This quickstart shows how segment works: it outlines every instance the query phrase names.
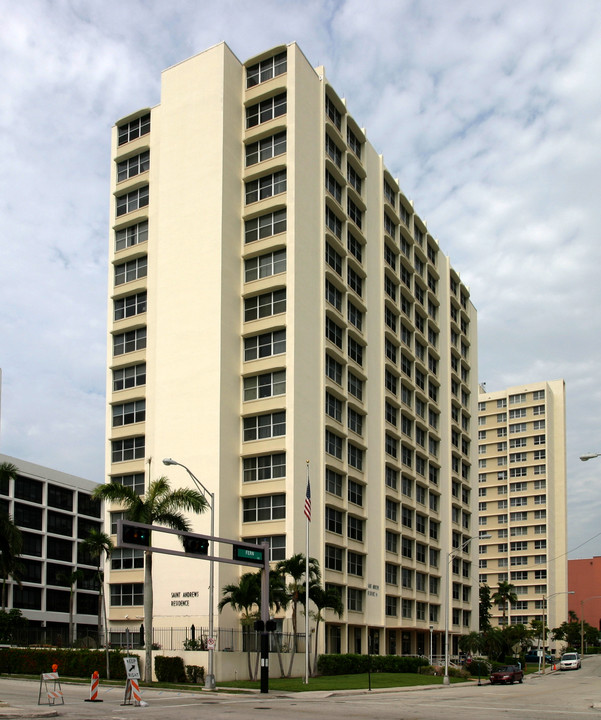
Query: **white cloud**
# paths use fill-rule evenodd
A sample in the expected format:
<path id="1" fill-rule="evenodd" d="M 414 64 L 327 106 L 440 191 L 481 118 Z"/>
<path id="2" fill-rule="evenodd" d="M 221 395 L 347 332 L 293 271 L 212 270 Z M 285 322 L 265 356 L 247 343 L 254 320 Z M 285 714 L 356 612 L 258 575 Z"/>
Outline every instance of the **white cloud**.
<path id="1" fill-rule="evenodd" d="M 599 464 L 578 462 L 581 453 L 601 449 L 598 432 L 600 334 L 600 227 L 601 103 L 597 77 L 601 59 L 601 6 L 594 0 L 568 5 L 558 0 L 489 1 L 333 0 L 240 2 L 108 0 L 102 3 L 32 0 L 11 5 L 0 28 L 0 151 L 4 162 L 0 183 L 0 248 L 4 280 L 0 286 L 0 364 L 4 371 L 2 451 L 98 480 L 103 476 L 104 379 L 110 132 L 113 122 L 134 109 L 158 103 L 161 70 L 224 39 L 242 61 L 270 46 L 296 40 L 313 65 L 324 65 L 329 78 L 378 151 L 467 283 L 479 312 L 479 374 L 491 390 L 527 381 L 566 378 L 571 547 L 597 532 Z M 601 553 L 598 539 L 581 553 Z"/>

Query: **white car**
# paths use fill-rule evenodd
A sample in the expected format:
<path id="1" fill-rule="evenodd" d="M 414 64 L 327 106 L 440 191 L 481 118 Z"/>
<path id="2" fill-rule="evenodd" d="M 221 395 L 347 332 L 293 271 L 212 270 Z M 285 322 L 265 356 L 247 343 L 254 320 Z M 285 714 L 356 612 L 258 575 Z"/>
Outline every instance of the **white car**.
<path id="1" fill-rule="evenodd" d="M 562 655 L 560 662 L 560 670 L 566 670 L 579 669 L 581 666 L 581 660 L 579 654 L 575 652 L 570 652 Z"/>

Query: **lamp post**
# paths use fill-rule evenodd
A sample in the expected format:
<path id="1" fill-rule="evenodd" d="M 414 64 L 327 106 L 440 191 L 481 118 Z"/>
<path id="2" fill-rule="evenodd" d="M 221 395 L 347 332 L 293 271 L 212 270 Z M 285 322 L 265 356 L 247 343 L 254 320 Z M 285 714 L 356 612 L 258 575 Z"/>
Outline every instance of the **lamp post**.
<path id="1" fill-rule="evenodd" d="M 208 670 L 205 680 L 205 689 L 215 690 L 214 661 L 214 637 L 213 639 L 214 628 L 214 561 L 210 559 L 209 586 L 209 606 L 208 610 L 209 618 L 209 631 L 210 645 L 208 648 Z M 210 498 L 211 521 L 210 522 L 210 535 L 214 538 L 215 495 L 206 488 L 203 484 L 191 471 L 187 466 L 170 458 L 165 458 L 162 463 L 168 466 L 170 465 L 182 467 L 188 474 L 205 498 Z M 211 539 L 210 550 L 210 556 L 214 557 L 214 541 Z"/>
<path id="2" fill-rule="evenodd" d="M 601 457 L 601 453 L 593 453 L 591 454 L 587 454 L 580 456 L 580 460 L 583 461 L 587 461 L 594 458 Z"/>
<path id="3" fill-rule="evenodd" d="M 449 673 L 449 609 L 450 603 L 449 599 L 450 579 L 450 564 L 455 553 L 461 552 L 470 541 L 475 538 L 482 539 L 490 539 L 492 535 L 485 535 L 481 536 L 471 536 L 464 540 L 460 546 L 451 550 L 447 555 L 445 594 L 444 601 L 445 599 L 445 668 L 443 682 L 444 686 L 450 684 Z"/>
<path id="4" fill-rule="evenodd" d="M 574 594 L 574 591 L 558 591 L 546 597 L 543 594 L 543 618 L 542 637 L 543 643 L 542 654 L 542 674 L 544 674 L 546 665 L 546 611 L 548 600 L 558 595 L 567 594 Z"/>
<path id="5" fill-rule="evenodd" d="M 581 622 L 580 620 L 581 627 L 581 658 L 584 654 L 584 611 L 583 609 L 584 603 L 590 600 L 601 598 L 601 595 L 599 595 L 580 600 L 581 608 Z"/>
<path id="6" fill-rule="evenodd" d="M 429 628 L 430 632 L 430 666 L 432 666 L 433 662 L 433 634 L 434 626 L 432 625 L 431 624 Z"/>

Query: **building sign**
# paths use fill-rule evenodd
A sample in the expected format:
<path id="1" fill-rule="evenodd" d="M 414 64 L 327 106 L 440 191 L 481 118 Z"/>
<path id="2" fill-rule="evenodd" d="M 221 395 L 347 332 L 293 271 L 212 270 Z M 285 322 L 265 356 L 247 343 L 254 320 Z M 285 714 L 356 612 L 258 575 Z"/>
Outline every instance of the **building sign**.
<path id="1" fill-rule="evenodd" d="M 368 585 L 367 596 L 379 597 L 379 585 L 369 583 Z"/>
<path id="2" fill-rule="evenodd" d="M 186 591 L 182 592 L 171 592 L 171 607 L 189 607 L 190 599 L 197 598 L 199 597 L 199 591 Z"/>

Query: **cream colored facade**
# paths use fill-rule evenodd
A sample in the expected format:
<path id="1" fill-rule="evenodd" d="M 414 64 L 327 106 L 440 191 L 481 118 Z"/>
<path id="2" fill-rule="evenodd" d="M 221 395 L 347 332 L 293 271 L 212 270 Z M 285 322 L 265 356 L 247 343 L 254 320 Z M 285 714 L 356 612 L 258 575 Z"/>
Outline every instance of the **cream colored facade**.
<path id="1" fill-rule="evenodd" d="M 519 603 L 508 608 L 505 622 L 529 624 L 533 620 L 541 620 L 545 603 L 548 628 L 556 627 L 568 619 L 566 464 L 565 409 L 565 384 L 562 380 L 511 387 L 502 391 L 489 393 L 481 390 L 479 397 L 478 441 L 479 451 L 479 477 L 478 490 L 480 535 L 490 534 L 490 539 L 480 541 L 479 570 L 481 583 L 487 583 L 494 595 L 500 581 L 509 581 L 514 587 Z M 502 608 L 495 605 L 493 609 L 493 625 L 503 624 Z"/>
<path id="2" fill-rule="evenodd" d="M 319 560 L 326 584 L 339 589 L 346 610 L 341 618 L 327 612 L 322 650 L 366 652 L 370 636 L 374 652 L 429 653 L 432 634 L 435 654 L 443 652 L 446 571 L 449 567 L 450 629 L 454 637 L 477 627 L 476 543 L 466 541 L 477 533 L 475 449 L 477 348 L 476 315 L 469 292 L 325 76 L 324 69 L 312 67 L 296 44 L 274 48 L 242 64 L 223 43 L 163 72 L 161 104 L 121 119 L 114 128 L 111 218 L 107 441 L 107 478 L 138 487 L 167 472 L 160 460 L 169 456 L 189 467 L 216 496 L 215 535 L 269 542 L 273 561 L 305 552 L 306 462 L 310 463 L 313 514 L 310 529 L 310 554 Z M 155 626 L 207 626 L 208 563 L 155 554 Z M 112 563 L 110 624 L 121 627 L 143 615 L 139 602 L 142 567 L 116 569 Z M 239 577 L 239 567 L 217 564 L 215 591 Z M 191 483 L 183 468 L 167 469 L 173 487 Z M 209 515 L 192 519 L 195 531 L 209 533 Z M 236 627 L 238 619 L 224 610 L 218 624 Z"/>

